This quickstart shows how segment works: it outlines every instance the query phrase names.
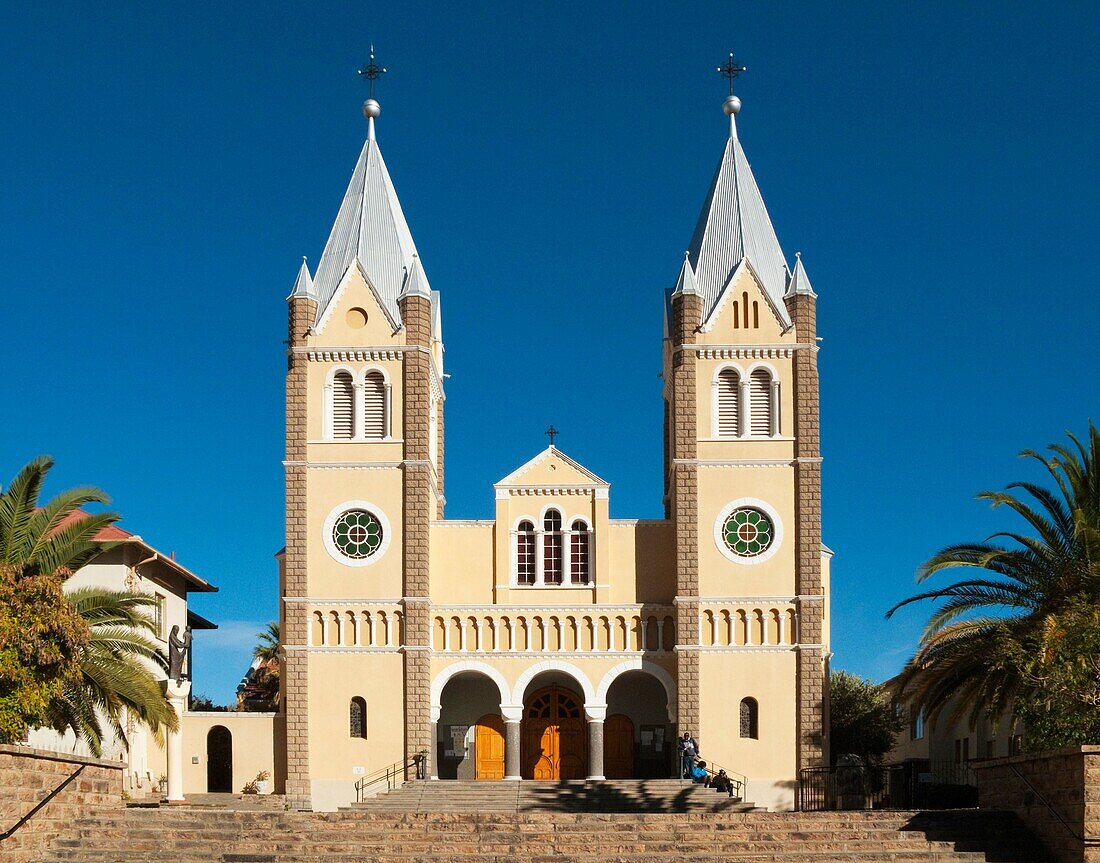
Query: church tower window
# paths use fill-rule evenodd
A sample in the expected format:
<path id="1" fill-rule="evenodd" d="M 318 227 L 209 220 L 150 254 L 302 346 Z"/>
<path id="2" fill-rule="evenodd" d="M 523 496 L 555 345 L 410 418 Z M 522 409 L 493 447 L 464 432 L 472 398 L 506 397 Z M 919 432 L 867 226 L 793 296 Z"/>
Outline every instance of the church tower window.
<path id="1" fill-rule="evenodd" d="M 355 389 L 351 373 L 346 371 L 339 371 L 333 378 L 331 394 L 332 439 L 353 439 L 355 429 L 354 418 L 354 397 Z"/>
<path id="2" fill-rule="evenodd" d="M 364 510 L 355 509 L 347 511 L 337 518 L 333 527 L 333 543 L 342 554 L 351 560 L 361 560 L 369 557 L 378 551 L 383 542 L 383 528 L 378 518 L 371 513 Z"/>
<path id="3" fill-rule="evenodd" d="M 536 552 L 535 531 L 533 523 L 525 520 L 520 523 L 517 530 L 517 583 L 523 585 L 534 585 L 536 578 Z"/>
<path id="4" fill-rule="evenodd" d="M 543 579 L 545 584 L 561 584 L 563 580 L 563 549 L 562 516 L 557 510 L 551 509 L 544 515 L 544 541 L 543 558 L 544 566 Z"/>
<path id="5" fill-rule="evenodd" d="M 718 411 L 717 431 L 719 437 L 738 437 L 740 429 L 740 376 L 736 369 L 725 369 L 719 375 L 718 384 L 717 413 Z"/>
<path id="6" fill-rule="evenodd" d="M 727 517 L 723 529 L 723 536 L 726 546 L 736 555 L 746 557 L 755 557 L 766 551 L 771 546 L 774 536 L 774 527 L 766 514 L 754 508 L 744 507 L 734 511 Z"/>
<path id="7" fill-rule="evenodd" d="M 753 437 L 767 437 L 773 434 L 772 376 L 766 369 L 758 368 L 751 372 L 749 388 L 750 414 L 750 430 Z"/>
<path id="8" fill-rule="evenodd" d="M 349 736 L 353 738 L 367 739 L 367 709 L 365 700 L 361 697 L 357 696 L 351 699 L 349 713 Z"/>
<path id="9" fill-rule="evenodd" d="M 363 401 L 363 437 L 372 440 L 382 440 L 387 436 L 386 395 L 386 385 L 383 375 L 377 371 L 371 371 L 366 373 L 363 379 L 362 395 Z"/>
<path id="10" fill-rule="evenodd" d="M 590 536 L 587 524 L 579 519 L 572 522 L 570 540 L 570 580 L 572 584 L 588 584 L 590 579 Z"/>

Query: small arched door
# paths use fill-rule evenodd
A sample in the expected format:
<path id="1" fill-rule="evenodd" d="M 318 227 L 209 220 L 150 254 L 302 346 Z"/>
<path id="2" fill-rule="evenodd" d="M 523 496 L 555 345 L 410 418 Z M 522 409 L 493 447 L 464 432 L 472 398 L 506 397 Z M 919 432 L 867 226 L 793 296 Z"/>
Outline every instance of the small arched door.
<path id="1" fill-rule="evenodd" d="M 634 725 L 630 718 L 622 714 L 614 714 L 607 718 L 604 728 L 605 774 L 607 779 L 625 779 L 634 778 Z"/>
<path id="2" fill-rule="evenodd" d="M 570 690 L 557 686 L 550 686 L 533 693 L 525 708 L 522 738 L 522 761 L 524 778 L 540 780 L 581 779 L 585 777 L 586 726 L 581 699 Z"/>
<path id="3" fill-rule="evenodd" d="M 218 792 L 232 793 L 233 789 L 232 756 L 232 735 L 228 728 L 217 724 L 209 730 L 207 737 L 207 791 L 211 793 Z"/>
<path id="4" fill-rule="evenodd" d="M 475 736 L 475 780 L 499 780 L 504 778 L 505 766 L 504 751 L 505 741 L 503 720 L 499 714 L 486 714 L 477 721 Z"/>

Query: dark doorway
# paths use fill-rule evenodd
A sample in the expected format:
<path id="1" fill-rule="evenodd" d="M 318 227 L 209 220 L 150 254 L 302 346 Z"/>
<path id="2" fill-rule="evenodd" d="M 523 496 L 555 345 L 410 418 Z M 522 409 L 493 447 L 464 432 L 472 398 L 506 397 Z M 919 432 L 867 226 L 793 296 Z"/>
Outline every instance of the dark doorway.
<path id="1" fill-rule="evenodd" d="M 232 739 L 231 732 L 226 727 L 218 725 L 211 728 L 207 736 L 207 792 L 233 792 L 232 758 Z"/>

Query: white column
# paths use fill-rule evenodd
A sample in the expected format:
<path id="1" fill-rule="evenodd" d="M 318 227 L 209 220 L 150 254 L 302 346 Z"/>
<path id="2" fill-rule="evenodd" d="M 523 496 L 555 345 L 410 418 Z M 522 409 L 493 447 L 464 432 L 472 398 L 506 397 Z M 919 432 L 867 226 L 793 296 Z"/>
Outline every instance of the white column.
<path id="1" fill-rule="evenodd" d="M 191 685 L 190 681 L 185 680 L 181 682 L 167 680 L 162 682 L 166 696 L 175 713 L 179 726 L 176 731 L 168 731 L 166 736 L 168 789 L 167 798 L 169 803 L 184 802 L 183 776 L 182 719 Z"/>
<path id="2" fill-rule="evenodd" d="M 451 651 L 451 633 L 450 618 L 443 618 L 444 624 L 444 642 L 443 651 Z"/>
<path id="3" fill-rule="evenodd" d="M 778 380 L 774 379 L 771 381 L 770 396 L 770 433 L 773 437 L 778 436 L 780 432 L 779 413 L 780 406 L 779 389 L 780 385 Z"/>
<path id="4" fill-rule="evenodd" d="M 468 648 L 467 631 L 467 625 L 468 621 L 464 618 L 460 618 L 459 621 L 460 646 L 459 648 L 461 652 L 466 652 Z"/>
<path id="5" fill-rule="evenodd" d="M 512 651 L 516 651 L 516 621 L 514 618 L 510 618 L 508 624 L 510 636 L 510 645 L 509 649 Z"/>
<path id="6" fill-rule="evenodd" d="M 711 624 L 711 631 L 712 645 L 719 645 L 718 632 L 718 627 L 719 615 L 716 613 L 712 613 Z"/>
<path id="7" fill-rule="evenodd" d="M 560 618 L 556 618 L 555 627 L 557 631 L 558 639 L 558 650 L 562 652 L 565 648 L 565 644 L 564 633 L 565 629 Z"/>
<path id="8" fill-rule="evenodd" d="M 486 652 L 485 640 L 484 623 L 483 618 L 478 617 L 476 621 L 477 643 L 477 650 L 481 652 Z"/>
<path id="9" fill-rule="evenodd" d="M 535 530 L 536 542 L 536 571 L 535 584 L 539 586 L 544 586 L 544 564 L 545 542 L 545 533 L 543 529 L 539 528 Z"/>
<path id="10" fill-rule="evenodd" d="M 746 377 L 741 377 L 739 383 L 739 397 L 738 423 L 739 427 L 738 432 L 739 436 L 744 437 L 749 433 L 749 419 L 751 410 L 750 399 L 750 390 L 749 379 Z"/>

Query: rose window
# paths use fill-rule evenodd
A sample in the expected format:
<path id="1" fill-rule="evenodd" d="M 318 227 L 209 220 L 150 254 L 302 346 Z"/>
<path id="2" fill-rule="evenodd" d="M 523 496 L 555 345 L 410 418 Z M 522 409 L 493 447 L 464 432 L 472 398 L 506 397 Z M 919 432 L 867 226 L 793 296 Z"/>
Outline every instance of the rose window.
<path id="1" fill-rule="evenodd" d="M 383 540 L 383 528 L 378 518 L 367 510 L 353 509 L 343 513 L 335 521 L 332 534 L 334 545 L 345 556 L 354 560 L 361 560 L 369 557 L 379 549 Z"/>
<path id="2" fill-rule="evenodd" d="M 733 511 L 724 522 L 722 536 L 726 545 L 734 554 L 744 557 L 755 557 L 765 552 L 772 544 L 775 534 L 774 526 L 768 516 L 760 510 L 748 506 Z"/>

